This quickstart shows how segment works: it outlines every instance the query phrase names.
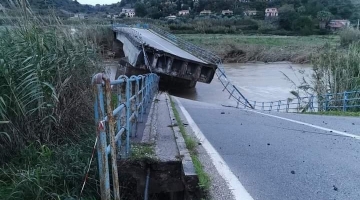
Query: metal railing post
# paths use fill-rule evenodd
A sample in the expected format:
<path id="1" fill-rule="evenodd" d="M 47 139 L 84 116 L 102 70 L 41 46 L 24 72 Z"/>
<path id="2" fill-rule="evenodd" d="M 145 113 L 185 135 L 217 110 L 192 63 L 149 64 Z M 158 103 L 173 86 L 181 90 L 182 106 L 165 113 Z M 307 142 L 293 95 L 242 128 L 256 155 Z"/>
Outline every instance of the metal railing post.
<path id="1" fill-rule="evenodd" d="M 131 129 L 130 131 L 131 126 L 130 123 L 131 123 L 129 119 L 131 115 L 130 98 L 131 97 L 130 92 L 131 92 L 130 89 L 131 85 L 130 84 L 130 80 L 128 79 L 126 79 L 126 120 L 126 145 L 125 156 L 127 157 L 129 156 L 130 144 L 130 137 Z"/>
<path id="2" fill-rule="evenodd" d="M 287 100 L 286 111 L 287 113 L 289 110 L 289 102 L 290 104 L 289 100 Z"/>
<path id="3" fill-rule="evenodd" d="M 277 112 L 281 111 L 280 110 L 281 102 L 281 100 L 278 101 Z"/>
<path id="4" fill-rule="evenodd" d="M 116 200 L 120 200 L 119 183 L 118 177 L 117 158 L 115 134 L 115 120 L 113 115 L 113 111 L 111 102 L 112 98 L 111 92 L 110 79 L 106 78 L 105 83 L 105 90 L 106 100 L 107 114 L 108 124 L 110 143 L 110 148 L 111 156 L 110 154 L 111 159 L 112 175 L 113 191 L 114 199 Z"/>
<path id="5" fill-rule="evenodd" d="M 104 101 L 102 85 L 101 84 L 93 83 L 94 84 L 95 100 L 94 106 L 95 116 L 95 120 L 98 137 L 97 150 L 98 162 L 98 166 L 100 182 L 100 188 L 101 198 L 102 200 L 109 199 L 110 199 L 110 180 L 109 175 L 108 158 L 106 152 L 107 143 L 106 141 L 105 122 L 101 119 L 104 119 L 105 115 L 104 106 Z"/>
<path id="6" fill-rule="evenodd" d="M 347 103 L 348 93 L 345 91 L 343 94 L 343 112 L 346 112 L 347 110 Z"/>
<path id="7" fill-rule="evenodd" d="M 325 111 L 328 111 L 329 101 L 329 94 L 326 94 L 325 97 Z"/>

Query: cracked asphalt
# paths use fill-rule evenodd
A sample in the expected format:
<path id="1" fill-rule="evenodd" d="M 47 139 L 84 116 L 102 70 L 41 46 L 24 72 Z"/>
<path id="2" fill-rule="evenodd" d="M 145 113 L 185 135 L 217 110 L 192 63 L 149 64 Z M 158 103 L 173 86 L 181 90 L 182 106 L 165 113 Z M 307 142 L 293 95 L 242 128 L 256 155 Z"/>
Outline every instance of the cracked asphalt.
<path id="1" fill-rule="evenodd" d="M 254 199 L 265 200 L 290 200 L 294 199 L 309 200 L 343 200 L 360 200 L 360 140 L 331 132 L 296 123 L 275 118 L 244 110 L 205 103 L 179 98 L 180 101 L 212 145 L 222 157 L 230 168 Z M 278 113 L 270 113 L 286 118 L 300 121 L 319 126 L 349 133 L 360 136 L 360 118 Z"/>

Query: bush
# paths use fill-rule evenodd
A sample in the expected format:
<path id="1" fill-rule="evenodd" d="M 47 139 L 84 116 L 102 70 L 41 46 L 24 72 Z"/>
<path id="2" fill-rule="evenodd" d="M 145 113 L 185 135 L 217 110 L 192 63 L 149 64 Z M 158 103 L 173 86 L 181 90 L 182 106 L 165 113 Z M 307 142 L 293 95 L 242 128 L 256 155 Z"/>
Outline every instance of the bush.
<path id="1" fill-rule="evenodd" d="M 360 31 L 357 30 L 352 28 L 347 28 L 342 30 L 341 30 L 339 34 L 340 36 L 340 41 L 342 46 L 347 46 L 354 42 L 356 42 L 360 41 Z"/>

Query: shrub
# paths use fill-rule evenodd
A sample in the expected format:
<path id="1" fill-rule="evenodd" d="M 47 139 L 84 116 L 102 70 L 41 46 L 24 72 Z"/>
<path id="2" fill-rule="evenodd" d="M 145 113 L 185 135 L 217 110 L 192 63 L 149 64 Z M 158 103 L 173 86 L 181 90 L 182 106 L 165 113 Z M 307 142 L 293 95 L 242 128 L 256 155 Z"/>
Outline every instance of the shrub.
<path id="1" fill-rule="evenodd" d="M 354 42 L 356 42 L 360 41 L 360 31 L 357 30 L 352 28 L 347 28 L 342 30 L 341 30 L 339 34 L 340 36 L 340 41 L 342 46 L 347 46 Z"/>

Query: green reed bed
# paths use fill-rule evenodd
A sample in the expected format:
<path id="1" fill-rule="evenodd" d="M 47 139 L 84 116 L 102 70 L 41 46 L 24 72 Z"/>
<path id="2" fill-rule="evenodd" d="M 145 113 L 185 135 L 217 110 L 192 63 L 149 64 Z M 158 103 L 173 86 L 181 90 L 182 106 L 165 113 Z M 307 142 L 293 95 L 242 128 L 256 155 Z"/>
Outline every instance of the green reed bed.
<path id="1" fill-rule="evenodd" d="M 112 33 L 108 27 L 98 27 L 85 25 L 74 27 L 63 26 L 55 16 L 45 22 L 36 16 L 22 2 L 13 4 L 24 10 L 15 19 L 10 17 L 8 23 L 13 25 L 0 29 L 0 199 L 51 199 L 78 198 L 95 137 L 93 125 L 93 120 L 91 76 L 100 70 L 98 66 L 101 60 L 101 56 L 111 45 L 108 35 Z M 93 164 L 88 183 L 84 193 L 84 197 L 95 197 L 97 193 L 96 188 L 95 169 Z"/>

